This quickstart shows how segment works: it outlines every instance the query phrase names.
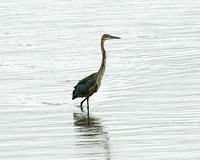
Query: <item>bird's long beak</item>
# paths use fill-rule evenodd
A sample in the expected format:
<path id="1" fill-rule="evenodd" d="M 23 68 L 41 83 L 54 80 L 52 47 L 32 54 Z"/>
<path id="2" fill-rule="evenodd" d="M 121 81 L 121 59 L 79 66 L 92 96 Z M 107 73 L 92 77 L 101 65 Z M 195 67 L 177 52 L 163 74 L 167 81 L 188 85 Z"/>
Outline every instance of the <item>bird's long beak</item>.
<path id="1" fill-rule="evenodd" d="M 122 39 L 120 37 L 110 36 L 109 35 L 109 39 Z"/>

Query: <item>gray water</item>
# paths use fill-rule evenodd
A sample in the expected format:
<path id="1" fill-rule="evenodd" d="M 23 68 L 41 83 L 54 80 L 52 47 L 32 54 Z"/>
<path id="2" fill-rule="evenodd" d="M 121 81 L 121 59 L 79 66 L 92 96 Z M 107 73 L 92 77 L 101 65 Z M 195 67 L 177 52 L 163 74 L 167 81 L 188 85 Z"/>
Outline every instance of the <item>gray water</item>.
<path id="1" fill-rule="evenodd" d="M 195 0 L 158 0 L 112 1 L 51 0 L 45 1 L 19 0 L 1 0 L 0 5 L 0 160 L 20 159 L 36 160 L 92 159 L 96 159 L 167 160 L 200 160 L 200 155 L 200 32 L 200 2 Z M 84 103 L 84 112 L 81 112 L 79 104 L 82 99 L 71 100 L 73 88 L 79 80 L 92 73 L 97 71 L 101 62 L 100 39 L 105 32 L 123 39 L 106 41 L 105 48 L 107 52 L 107 68 L 99 91 L 90 98 L 90 116 L 88 120 L 86 107 Z"/>

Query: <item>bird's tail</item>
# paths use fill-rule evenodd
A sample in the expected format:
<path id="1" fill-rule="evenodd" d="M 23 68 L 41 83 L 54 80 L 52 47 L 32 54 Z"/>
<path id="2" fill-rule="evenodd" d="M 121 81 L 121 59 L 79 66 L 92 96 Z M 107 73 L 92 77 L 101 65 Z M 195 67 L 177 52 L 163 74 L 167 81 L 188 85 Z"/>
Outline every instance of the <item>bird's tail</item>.
<path id="1" fill-rule="evenodd" d="M 75 93 L 75 89 L 73 92 L 72 99 L 73 100 L 78 97 Z"/>

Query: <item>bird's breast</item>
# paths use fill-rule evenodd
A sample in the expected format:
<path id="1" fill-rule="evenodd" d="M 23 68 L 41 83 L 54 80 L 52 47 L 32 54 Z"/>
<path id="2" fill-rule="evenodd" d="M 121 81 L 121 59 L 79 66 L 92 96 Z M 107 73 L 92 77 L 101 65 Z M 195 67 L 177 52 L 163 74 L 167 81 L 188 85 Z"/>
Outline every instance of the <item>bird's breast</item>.
<path id="1" fill-rule="evenodd" d="M 104 75 L 105 69 L 104 67 L 101 72 L 100 71 L 97 79 L 97 88 L 99 88 L 101 84 L 101 81 Z"/>

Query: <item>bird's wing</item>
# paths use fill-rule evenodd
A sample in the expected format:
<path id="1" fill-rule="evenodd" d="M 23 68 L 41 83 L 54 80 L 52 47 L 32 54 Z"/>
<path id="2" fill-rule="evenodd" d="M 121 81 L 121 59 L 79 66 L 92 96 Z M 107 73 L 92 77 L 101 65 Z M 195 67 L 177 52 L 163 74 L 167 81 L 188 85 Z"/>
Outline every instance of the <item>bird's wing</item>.
<path id="1" fill-rule="evenodd" d="M 93 86 L 96 82 L 97 77 L 97 73 L 94 73 L 86 77 L 80 81 L 79 80 L 78 84 L 74 87 L 77 94 L 87 94 L 91 87 L 93 87 Z"/>
<path id="2" fill-rule="evenodd" d="M 95 77 L 97 73 L 94 73 L 90 75 L 79 81 L 75 87 L 74 88 L 79 85 L 87 83 L 89 81 L 90 81 L 94 80 L 94 76 Z"/>

